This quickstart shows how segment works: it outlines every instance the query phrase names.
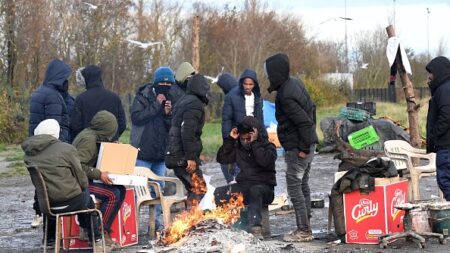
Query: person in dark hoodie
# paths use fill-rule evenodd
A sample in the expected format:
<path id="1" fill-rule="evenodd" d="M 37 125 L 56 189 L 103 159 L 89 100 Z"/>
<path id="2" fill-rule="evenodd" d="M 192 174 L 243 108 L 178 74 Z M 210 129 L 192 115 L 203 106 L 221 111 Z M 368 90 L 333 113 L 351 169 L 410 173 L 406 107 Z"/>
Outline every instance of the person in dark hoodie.
<path id="1" fill-rule="evenodd" d="M 225 139 L 223 145 L 219 150 L 217 156 L 217 161 L 224 164 L 237 163 L 240 171 L 236 179 L 237 183 L 216 188 L 214 193 L 216 205 L 220 206 L 223 203 L 228 203 L 233 193 L 242 193 L 244 197 L 244 203 L 248 205 L 250 232 L 256 237 L 262 239 L 262 229 L 261 224 L 262 216 L 261 214 L 263 205 L 269 205 L 274 200 L 274 188 L 276 185 L 276 177 L 275 162 L 277 158 L 276 149 L 275 145 L 269 142 L 267 138 L 264 138 L 257 132 L 260 127 L 258 120 L 251 116 L 245 116 L 237 127 L 232 129 L 228 138 Z"/>
<path id="2" fill-rule="evenodd" d="M 36 167 L 42 174 L 47 187 L 47 191 L 52 212 L 57 213 L 69 212 L 95 208 L 88 189 L 88 180 L 81 167 L 81 164 L 76 150 L 72 145 L 59 141 L 60 127 L 57 121 L 53 119 L 47 119 L 38 124 L 34 131 L 34 135 L 23 142 L 21 146 L 25 153 L 24 160 L 26 165 Z M 55 242 L 55 233 L 56 223 L 54 218 L 49 217 L 48 222 L 48 239 L 47 244 L 52 246 Z M 79 214 L 78 219 L 82 228 L 89 232 L 89 238 L 91 238 L 90 219 L 90 214 Z M 94 218 L 94 234 L 96 242 L 101 241 L 101 234 L 99 230 L 99 216 Z M 101 243 L 97 243 L 96 250 L 103 251 Z"/>
<path id="3" fill-rule="evenodd" d="M 126 128 L 126 120 L 124 110 L 119 96 L 113 92 L 105 89 L 102 80 L 100 67 L 94 65 L 90 65 L 77 71 L 77 84 L 86 87 L 86 91 L 77 96 L 75 100 L 75 107 L 71 115 L 70 126 L 72 139 L 74 138 L 84 129 L 90 126 L 90 122 L 96 113 L 102 110 L 110 111 L 117 119 L 118 129 L 116 134 L 113 138 L 113 141 L 118 140 L 120 136 Z"/>
<path id="4" fill-rule="evenodd" d="M 54 119 L 58 122 L 60 129 L 59 139 L 64 142 L 70 143 L 69 124 L 69 114 L 62 94 L 68 85 L 68 81 L 71 71 L 71 67 L 59 59 L 53 59 L 48 65 L 43 83 L 31 96 L 30 103 L 29 130 L 29 136 L 32 136 L 37 125 L 44 120 L 49 119 Z M 41 212 L 37 200 L 36 194 L 34 197 L 33 209 L 35 210 L 35 215 L 32 221 L 31 226 L 34 228 L 38 227 L 42 222 Z"/>
<path id="5" fill-rule="evenodd" d="M 427 64 L 426 69 L 428 73 L 428 83 L 431 94 L 431 98 L 429 102 L 429 107 L 427 117 L 426 133 L 427 147 L 426 145 L 427 152 L 436 152 L 436 176 L 439 187 L 444 194 L 446 200 L 450 202 L 450 101 L 448 97 L 450 93 L 450 62 L 448 58 L 440 56 L 433 59 Z"/>
<path id="6" fill-rule="evenodd" d="M 76 136 L 73 142 L 73 146 L 77 149 L 82 168 L 89 180 L 89 190 L 95 197 L 101 201 L 100 210 L 103 216 L 103 222 L 105 233 L 105 240 L 108 246 L 114 248 L 119 247 L 112 240 L 110 236 L 111 230 L 111 226 L 124 200 L 126 191 L 123 185 L 112 185 L 112 182 L 108 175 L 108 172 L 103 172 L 96 168 L 100 146 L 100 142 L 111 142 L 117 131 L 117 121 L 114 115 L 106 110 L 102 110 L 95 114 L 91 121 L 90 127 L 86 128 Z M 94 182 L 93 180 L 100 180 L 101 183 Z"/>
<path id="7" fill-rule="evenodd" d="M 190 77 L 196 73 L 196 71 L 193 67 L 189 62 L 184 62 L 182 63 L 181 63 L 176 71 L 175 76 L 175 81 L 176 79 L 175 85 L 172 85 L 172 86 L 169 93 L 171 97 L 172 101 L 172 106 L 175 106 L 176 102 L 185 94 L 188 81 L 189 81 Z"/>
<path id="8" fill-rule="evenodd" d="M 68 82 L 65 82 L 62 89 L 61 94 L 63 98 L 67 109 L 69 121 L 68 125 L 69 125 L 70 128 L 70 117 L 72 114 L 73 110 L 75 106 L 75 98 L 69 94 L 69 91 Z M 68 143 L 70 143 L 74 140 L 73 139 L 69 130 L 69 136 Z"/>
<path id="9" fill-rule="evenodd" d="M 265 61 L 264 68 L 270 83 L 268 92 L 277 91 L 276 99 L 275 103 L 276 111 L 275 115 L 278 122 L 277 130 L 277 134 L 282 146 L 285 150 L 285 161 L 287 165 L 286 178 L 287 190 L 295 211 L 297 230 L 290 234 L 284 235 L 283 240 L 291 242 L 308 241 L 312 241 L 313 237 L 310 222 L 311 212 L 309 179 L 310 171 L 315 149 L 315 146 L 318 141 L 315 123 L 315 106 L 308 93 L 302 81 L 290 76 L 289 57 L 285 54 L 279 53 L 270 57 Z"/>
<path id="10" fill-rule="evenodd" d="M 232 74 L 228 73 L 224 73 L 219 76 L 217 83 L 224 93 L 225 97 L 234 87 L 238 86 L 238 81 Z M 228 184 L 233 181 L 234 181 L 238 173 L 238 168 L 235 163 L 231 163 L 233 164 L 220 164 L 222 172 L 227 183 Z M 225 135 L 224 132 L 222 132 L 222 136 L 224 140 L 230 135 Z M 224 120 L 222 117 L 222 130 L 223 128 L 223 124 Z"/>
<path id="11" fill-rule="evenodd" d="M 155 71 L 153 83 L 146 84 L 139 89 L 135 97 L 130 110 L 132 125 L 130 137 L 130 144 L 139 149 L 136 166 L 142 166 L 152 170 L 157 176 L 166 176 L 166 168 L 164 159 L 168 133 L 170 129 L 171 123 L 172 108 L 171 99 L 169 93 L 172 86 L 175 82 L 173 71 L 168 67 L 160 67 Z M 156 230 L 159 231 L 163 229 L 161 213 L 161 206 L 157 204 L 156 211 Z M 159 181 L 162 190 L 164 187 L 164 181 Z"/>
<path id="12" fill-rule="evenodd" d="M 174 174 L 182 181 L 188 193 L 188 203 L 192 205 L 194 200 L 199 202 L 206 192 L 206 184 L 203 178 L 203 174 L 199 167 L 200 163 L 200 156 L 202 149 L 201 135 L 205 120 L 205 107 L 208 103 L 207 94 L 209 90 L 209 86 L 204 76 L 196 74 L 189 80 L 187 85 L 186 94 L 178 101 L 173 110 L 171 125 L 165 158 L 166 167 L 174 170 Z M 197 187 L 194 188 L 194 182 Z"/>

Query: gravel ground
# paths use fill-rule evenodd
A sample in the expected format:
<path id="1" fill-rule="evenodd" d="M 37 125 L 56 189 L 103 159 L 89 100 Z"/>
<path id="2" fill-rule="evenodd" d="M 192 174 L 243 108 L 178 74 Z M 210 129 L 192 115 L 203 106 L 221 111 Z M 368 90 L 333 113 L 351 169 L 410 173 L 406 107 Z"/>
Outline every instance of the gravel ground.
<path id="1" fill-rule="evenodd" d="M 331 246 L 326 244 L 336 238 L 332 235 L 328 235 L 326 230 L 328 208 L 313 209 L 312 227 L 315 238 L 314 242 L 306 243 L 286 244 L 281 241 L 281 235 L 295 229 L 295 219 L 292 212 L 276 212 L 271 214 L 270 219 L 272 238 L 254 244 L 259 246 L 253 250 L 249 249 L 245 252 L 450 252 L 449 245 L 440 245 L 434 240 L 428 241 L 426 249 L 419 249 L 414 243 L 407 241 L 398 241 L 387 249 L 379 249 L 378 245 L 368 245 L 348 244 Z M 42 234 L 42 228 L 33 229 L 29 226 L 33 215 L 32 203 L 34 188 L 28 176 L 0 178 L 0 195 L 2 212 L 0 218 L 0 252 L 42 252 L 40 245 Z M 333 159 L 333 154 L 320 154 L 315 156 L 311 172 L 311 188 L 314 196 L 326 197 L 331 188 L 334 173 L 337 169 L 338 161 Z M 219 186 L 225 183 L 218 164 L 210 161 L 202 166 L 204 173 L 212 176 L 211 185 Z M 147 248 L 149 241 L 145 226 L 140 226 L 139 244 L 118 250 L 113 252 L 137 252 Z M 285 193 L 285 167 L 284 160 L 281 156 L 277 161 L 277 176 L 278 184 L 276 188 L 276 195 Z M 435 178 L 424 178 L 421 182 L 421 190 L 424 197 L 429 198 L 437 192 Z M 148 210 L 144 208 L 141 212 L 141 225 L 148 217 Z M 329 201 L 325 198 L 327 206 Z M 160 249 L 155 248 L 155 253 Z"/>

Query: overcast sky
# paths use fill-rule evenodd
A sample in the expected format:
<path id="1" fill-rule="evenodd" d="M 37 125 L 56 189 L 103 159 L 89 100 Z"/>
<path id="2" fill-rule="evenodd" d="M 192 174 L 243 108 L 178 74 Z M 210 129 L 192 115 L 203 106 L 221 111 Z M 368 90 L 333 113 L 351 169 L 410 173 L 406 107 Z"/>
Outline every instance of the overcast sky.
<path id="1" fill-rule="evenodd" d="M 430 54 L 434 57 L 440 41 L 444 40 L 446 47 L 446 55 L 449 56 L 450 52 L 450 0 L 352 0 L 268 0 L 267 2 L 270 9 L 273 9 L 282 13 L 297 15 L 306 24 L 308 36 L 313 36 L 319 39 L 325 39 L 339 41 L 344 41 L 345 35 L 345 21 L 338 17 L 345 17 L 345 9 L 347 9 L 347 17 L 353 19 L 347 22 L 347 31 L 349 47 L 352 45 L 352 41 L 361 31 L 368 30 L 372 30 L 379 26 L 384 28 L 389 25 L 394 16 L 394 5 L 395 7 L 395 25 L 397 34 L 401 39 L 404 46 L 411 48 L 416 52 L 421 52 L 426 53 L 428 50 L 428 39 L 429 43 Z M 244 1 L 232 0 L 203 0 L 203 2 L 214 3 L 219 6 L 226 3 L 230 3 L 241 7 Z M 427 15 L 429 19 L 429 25 L 427 25 Z M 429 14 L 427 14 L 427 8 L 429 8 Z"/>

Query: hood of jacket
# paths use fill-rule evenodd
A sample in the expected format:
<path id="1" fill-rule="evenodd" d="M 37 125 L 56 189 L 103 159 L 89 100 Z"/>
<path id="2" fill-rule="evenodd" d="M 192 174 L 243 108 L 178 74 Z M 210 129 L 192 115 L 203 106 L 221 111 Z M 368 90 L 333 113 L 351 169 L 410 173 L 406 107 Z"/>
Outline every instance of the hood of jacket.
<path id="1" fill-rule="evenodd" d="M 178 82 L 182 83 L 191 75 L 195 74 L 195 70 L 192 65 L 188 62 L 185 62 L 181 63 L 176 71 L 175 76 L 175 80 Z"/>
<path id="2" fill-rule="evenodd" d="M 256 72 L 250 69 L 245 69 L 243 73 L 241 75 L 239 81 L 239 86 L 242 94 L 244 94 L 243 84 L 244 80 L 244 79 L 248 78 L 252 79 L 255 83 L 255 85 L 252 91 L 256 96 L 260 97 L 260 89 L 258 81 Z"/>
<path id="3" fill-rule="evenodd" d="M 86 67 L 81 71 L 82 75 L 86 85 L 86 89 L 88 89 L 96 87 L 103 87 L 102 77 L 101 76 L 101 68 L 95 65 L 90 65 Z"/>
<path id="4" fill-rule="evenodd" d="M 434 92 L 439 86 L 445 82 L 445 81 L 450 79 L 450 60 L 447 58 L 443 56 L 438 56 L 430 61 L 426 66 L 426 69 L 428 72 L 433 74 L 433 80 L 429 82 L 429 87 L 432 95 Z"/>
<path id="5" fill-rule="evenodd" d="M 264 67 L 265 65 L 265 70 L 270 83 L 268 90 L 270 94 L 273 91 L 277 91 L 283 83 L 285 83 L 289 78 L 289 70 L 290 68 L 289 63 L 289 59 L 287 55 L 283 53 L 279 53 L 269 57 L 265 62 Z"/>
<path id="6" fill-rule="evenodd" d="M 99 141 L 111 141 L 112 139 L 115 135 L 118 128 L 118 126 L 116 118 L 113 114 L 105 110 L 102 110 L 95 114 L 95 115 L 91 121 L 91 125 L 90 128 L 94 131 L 95 131 L 98 137 Z"/>
<path id="7" fill-rule="evenodd" d="M 225 95 L 233 88 L 238 85 L 238 80 L 230 73 L 224 73 L 220 75 L 217 82 L 218 86 L 221 88 Z"/>
<path id="8" fill-rule="evenodd" d="M 197 96 L 203 103 L 208 104 L 208 100 L 207 95 L 208 93 L 210 88 L 208 83 L 206 79 L 203 75 L 199 74 L 197 74 L 191 77 L 187 85 L 186 94 L 189 94 Z"/>
<path id="9" fill-rule="evenodd" d="M 63 91 L 64 89 L 64 84 L 68 79 L 71 73 L 71 67 L 67 64 L 60 60 L 56 59 L 50 62 L 47 68 L 44 79 L 43 84 L 44 85 L 53 87 L 59 91 Z"/>
<path id="10" fill-rule="evenodd" d="M 49 146 L 59 141 L 59 140 L 52 136 L 48 134 L 41 134 L 39 135 L 31 136 L 22 143 L 21 147 L 26 155 L 29 156 L 35 156 L 39 154 Z"/>

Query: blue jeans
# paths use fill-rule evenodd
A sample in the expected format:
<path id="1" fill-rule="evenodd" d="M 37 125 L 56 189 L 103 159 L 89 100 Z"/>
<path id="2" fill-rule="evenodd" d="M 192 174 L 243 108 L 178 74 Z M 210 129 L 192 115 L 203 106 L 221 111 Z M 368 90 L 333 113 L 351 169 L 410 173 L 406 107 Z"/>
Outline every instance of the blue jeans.
<path id="1" fill-rule="evenodd" d="M 233 164 L 220 164 L 222 172 L 227 183 L 228 185 L 231 181 L 235 180 L 240 170 L 236 163 L 231 163 Z"/>
<path id="2" fill-rule="evenodd" d="M 436 163 L 436 176 L 439 187 L 443 193 L 446 200 L 450 202 L 450 150 L 440 150 L 437 152 Z"/>
<path id="3" fill-rule="evenodd" d="M 166 174 L 166 170 L 165 163 L 164 161 L 156 162 L 151 162 L 143 160 L 138 159 L 136 162 L 136 166 L 146 167 L 159 176 L 165 176 Z M 157 205 L 155 208 L 156 217 L 155 224 L 156 230 L 161 230 L 163 227 L 163 223 L 161 213 L 161 205 Z M 156 181 L 159 183 L 161 190 L 163 190 L 165 185 L 165 181 Z M 156 196 L 155 190 L 154 192 L 153 186 L 150 190 L 153 198 L 154 197 Z"/>

